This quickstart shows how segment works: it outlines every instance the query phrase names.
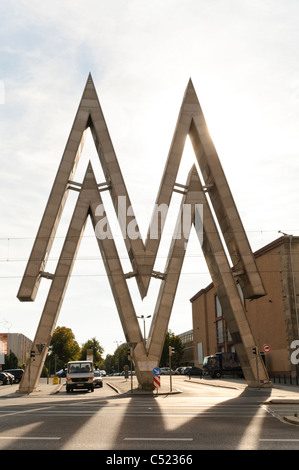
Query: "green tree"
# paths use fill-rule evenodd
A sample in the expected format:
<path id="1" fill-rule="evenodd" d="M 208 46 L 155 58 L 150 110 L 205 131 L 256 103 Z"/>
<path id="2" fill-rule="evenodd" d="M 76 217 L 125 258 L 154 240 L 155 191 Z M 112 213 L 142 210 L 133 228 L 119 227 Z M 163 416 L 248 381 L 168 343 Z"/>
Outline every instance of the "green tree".
<path id="1" fill-rule="evenodd" d="M 10 353 L 6 355 L 5 356 L 5 362 L 4 366 L 5 370 L 10 369 L 15 369 L 19 367 L 18 364 L 18 359 L 16 355 L 11 351 L 10 352 Z"/>
<path id="2" fill-rule="evenodd" d="M 128 348 L 127 344 L 123 344 L 123 345 L 118 346 L 116 350 L 114 351 L 113 355 L 107 355 L 105 359 L 105 369 L 107 373 L 119 372 L 121 373 L 122 372 L 125 365 L 130 365 L 130 361 L 128 359 Z"/>
<path id="3" fill-rule="evenodd" d="M 107 354 L 104 361 L 105 364 L 104 369 L 105 369 L 107 374 L 110 374 L 114 372 L 115 370 L 114 355 L 108 354 Z"/>
<path id="4" fill-rule="evenodd" d="M 52 338 L 51 345 L 50 343 L 49 353 L 47 361 L 47 367 L 50 372 L 49 360 L 51 364 L 51 370 L 54 371 L 54 362 L 56 365 L 56 370 L 63 368 L 67 362 L 78 359 L 80 355 L 80 347 L 75 338 L 74 334 L 70 328 L 62 327 L 57 327 L 54 332 Z"/>
<path id="5" fill-rule="evenodd" d="M 173 333 L 167 332 L 162 352 L 160 363 L 160 367 L 169 367 L 169 346 L 173 347 L 175 351 L 171 358 L 171 368 L 174 369 L 178 367 L 181 360 L 183 356 L 184 350 L 183 344 L 181 338 Z"/>
<path id="6" fill-rule="evenodd" d="M 81 360 L 86 360 L 88 350 L 92 350 L 93 352 L 93 363 L 99 365 L 103 360 L 102 355 L 104 351 L 103 347 L 100 344 L 96 338 L 94 337 L 83 344 L 81 348 L 80 357 Z"/>

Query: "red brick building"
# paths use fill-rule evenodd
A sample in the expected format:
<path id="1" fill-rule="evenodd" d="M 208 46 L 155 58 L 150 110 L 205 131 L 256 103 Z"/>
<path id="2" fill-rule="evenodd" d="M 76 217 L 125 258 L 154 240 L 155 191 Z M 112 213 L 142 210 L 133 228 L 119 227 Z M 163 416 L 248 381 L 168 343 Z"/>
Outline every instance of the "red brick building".
<path id="1" fill-rule="evenodd" d="M 245 307 L 249 323 L 256 343 L 261 352 L 265 344 L 270 346 L 270 351 L 266 353 L 266 366 L 270 376 L 284 375 L 299 376 L 293 354 L 296 350 L 293 341 L 299 339 L 299 323 L 298 319 L 299 303 L 299 237 L 287 236 L 281 237 L 254 253 L 255 259 L 266 290 L 266 296 L 252 301 L 244 300 Z M 224 315 L 213 285 L 212 283 L 194 295 L 190 300 L 192 304 L 194 347 L 194 359 L 195 365 L 201 365 L 204 357 L 220 351 L 234 351 L 234 346 L 227 328 Z M 299 350 L 297 356 L 299 360 Z"/>

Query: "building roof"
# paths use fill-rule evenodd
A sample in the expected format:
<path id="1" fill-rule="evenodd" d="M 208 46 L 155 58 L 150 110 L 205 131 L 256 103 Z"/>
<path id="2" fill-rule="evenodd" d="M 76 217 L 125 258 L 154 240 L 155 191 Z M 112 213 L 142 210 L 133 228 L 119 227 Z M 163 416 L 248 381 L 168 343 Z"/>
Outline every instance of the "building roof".
<path id="1" fill-rule="evenodd" d="M 299 238 L 298 236 L 289 236 L 285 234 L 261 248 L 253 253 L 254 257 L 257 258 L 265 254 L 275 248 L 283 244 L 286 240 L 290 240 L 290 237 L 291 237 L 297 241 L 295 242 L 299 242 Z M 190 298 L 190 302 L 192 303 L 193 302 L 203 294 L 205 294 L 210 290 L 213 288 L 213 282 L 212 282 L 204 288 L 197 292 L 194 296 Z"/>

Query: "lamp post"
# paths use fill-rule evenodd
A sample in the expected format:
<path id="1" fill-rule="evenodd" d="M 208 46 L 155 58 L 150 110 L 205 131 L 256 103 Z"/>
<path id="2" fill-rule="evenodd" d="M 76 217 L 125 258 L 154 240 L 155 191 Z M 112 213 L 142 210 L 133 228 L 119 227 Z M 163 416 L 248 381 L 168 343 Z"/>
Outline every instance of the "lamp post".
<path id="1" fill-rule="evenodd" d="M 123 342 L 119 341 L 114 341 L 114 343 L 117 343 L 118 353 L 118 373 L 120 372 L 119 367 L 119 362 L 120 356 L 119 345 Z"/>
<path id="2" fill-rule="evenodd" d="M 143 319 L 144 329 L 144 341 L 146 341 L 146 336 L 145 321 L 146 319 L 151 317 L 151 315 L 146 316 L 146 317 L 143 315 L 139 316 L 136 317 L 142 319 Z"/>

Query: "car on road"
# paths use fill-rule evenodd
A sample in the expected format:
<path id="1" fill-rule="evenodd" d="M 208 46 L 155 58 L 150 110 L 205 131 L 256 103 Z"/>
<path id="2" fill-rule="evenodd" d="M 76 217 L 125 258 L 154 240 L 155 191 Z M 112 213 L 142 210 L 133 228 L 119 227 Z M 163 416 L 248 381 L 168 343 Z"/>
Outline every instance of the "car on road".
<path id="1" fill-rule="evenodd" d="M 97 370 L 95 370 L 94 373 L 93 384 L 94 382 L 94 387 L 103 387 L 103 381 L 101 373 L 101 371 Z"/>
<path id="2" fill-rule="evenodd" d="M 4 373 L 5 372 L 0 372 L 0 384 L 1 382 L 3 386 L 4 385 L 11 383 L 10 382 L 8 374 Z"/>
<path id="3" fill-rule="evenodd" d="M 76 389 L 86 389 L 92 392 L 94 391 L 94 370 L 92 361 L 70 361 L 67 365 L 66 388 L 66 392 L 68 393 Z"/>
<path id="4" fill-rule="evenodd" d="M 161 375 L 170 375 L 170 371 L 172 375 L 175 374 L 175 371 L 169 369 L 171 368 L 168 367 L 162 367 L 161 370 Z"/>
<path id="5" fill-rule="evenodd" d="M 180 367 L 178 367 L 174 372 L 174 374 L 179 375 L 184 375 L 189 371 L 191 367 L 186 366 Z"/>
<path id="6" fill-rule="evenodd" d="M 14 377 L 14 381 L 15 383 L 19 383 L 21 381 L 24 371 L 23 369 L 10 369 L 3 371 L 3 372 L 7 374 L 9 373 L 13 375 Z"/>
<path id="7" fill-rule="evenodd" d="M 3 372 L 8 376 L 9 380 L 9 382 L 10 384 L 15 383 L 15 379 L 14 375 L 7 371 Z"/>
<path id="8" fill-rule="evenodd" d="M 193 367 L 191 368 L 187 371 L 185 375 L 192 376 L 202 376 L 203 374 L 203 372 L 201 368 L 197 367 Z"/>
<path id="9" fill-rule="evenodd" d="M 182 375 L 186 375 L 192 367 L 190 366 L 185 366 L 184 368 L 183 366 L 181 373 Z"/>
<path id="10" fill-rule="evenodd" d="M 62 369 L 58 371 L 55 375 L 55 376 L 62 377 L 66 377 L 66 369 Z"/>

